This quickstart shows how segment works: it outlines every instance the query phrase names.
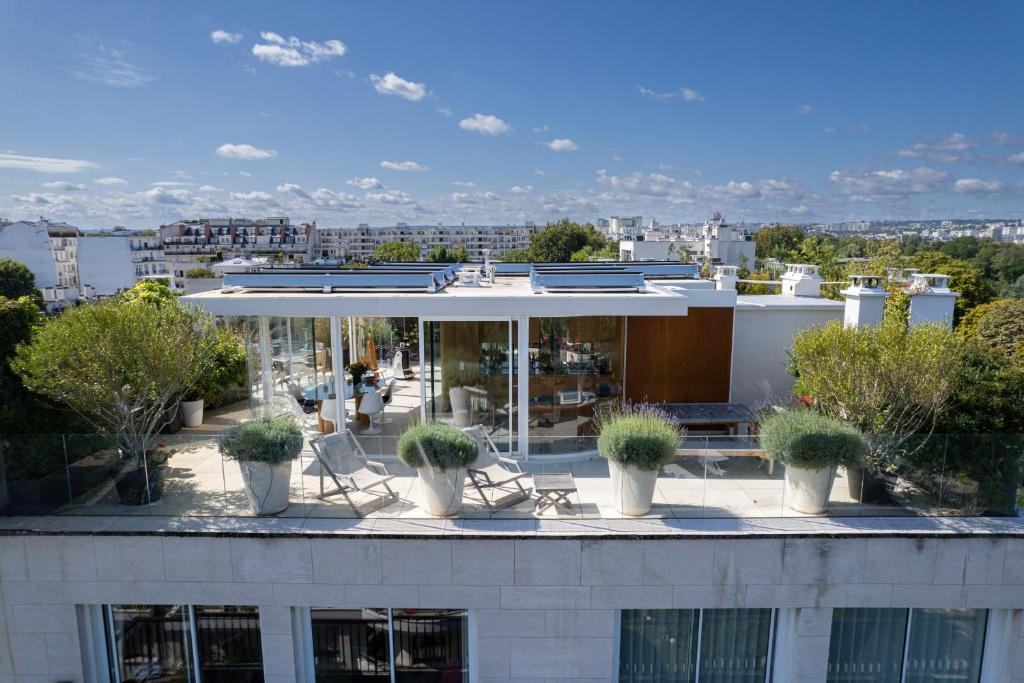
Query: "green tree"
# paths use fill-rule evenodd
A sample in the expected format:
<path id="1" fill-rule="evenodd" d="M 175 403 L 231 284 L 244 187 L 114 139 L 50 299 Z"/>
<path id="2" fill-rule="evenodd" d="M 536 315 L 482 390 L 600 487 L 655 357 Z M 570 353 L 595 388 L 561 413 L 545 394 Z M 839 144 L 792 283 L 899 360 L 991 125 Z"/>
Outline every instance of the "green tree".
<path id="1" fill-rule="evenodd" d="M 575 223 L 567 219 L 563 219 L 555 223 L 550 224 L 543 229 L 533 233 L 531 237 L 530 253 L 533 261 L 538 262 L 571 262 L 573 254 L 587 247 L 597 250 L 603 249 L 607 241 L 592 225 Z"/>
<path id="2" fill-rule="evenodd" d="M 785 260 L 790 252 L 794 251 L 806 235 L 802 228 L 790 225 L 775 225 L 761 228 L 754 233 L 754 239 L 756 243 L 755 257 L 759 259 L 774 258 Z"/>
<path id="3" fill-rule="evenodd" d="M 30 342 L 19 346 L 11 365 L 27 388 L 68 406 L 96 428 L 115 437 L 127 462 L 135 465 L 152 444 L 152 437 L 173 419 L 182 396 L 196 385 L 209 369 L 213 359 L 215 335 L 211 318 L 197 309 L 172 302 L 151 303 L 146 300 L 119 297 L 101 303 L 72 308 L 45 323 Z"/>
<path id="4" fill-rule="evenodd" d="M 605 240 L 601 246 L 597 247 L 589 244 L 581 249 L 572 254 L 570 260 L 573 262 L 586 262 L 604 260 L 618 260 L 619 254 L 619 250 L 618 243 L 610 240 Z"/>
<path id="5" fill-rule="evenodd" d="M 211 269 L 198 267 L 190 269 L 185 272 L 185 277 L 191 279 L 200 279 L 217 278 L 216 274 Z"/>
<path id="6" fill-rule="evenodd" d="M 38 327 L 42 324 L 42 313 L 34 300 L 27 296 L 23 296 L 17 299 L 0 298 L 0 434 L 21 433 L 27 426 L 30 430 L 34 425 L 30 421 L 27 425 L 24 419 L 31 410 L 26 410 L 27 404 L 32 400 L 20 379 L 9 367 L 9 363 L 18 345 L 29 341 Z"/>
<path id="7" fill-rule="evenodd" d="M 499 257 L 501 261 L 507 263 L 528 263 L 533 261 L 529 247 L 524 249 L 515 249 L 509 250 Z"/>
<path id="8" fill-rule="evenodd" d="M 928 324 L 911 327 L 888 323 L 846 328 L 839 320 L 822 327 L 808 328 L 797 334 L 790 353 L 797 377 L 795 393 L 813 397 L 823 414 L 848 421 L 869 437 L 872 447 L 870 462 L 876 468 L 890 467 L 896 454 L 904 450 L 918 433 L 930 433 L 949 408 L 961 364 L 963 340 L 942 325 Z"/>
<path id="9" fill-rule="evenodd" d="M 170 289 L 165 282 L 150 280 L 141 280 L 131 288 L 119 294 L 117 299 L 126 302 L 141 302 L 156 305 L 175 303 L 179 295 Z"/>
<path id="10" fill-rule="evenodd" d="M 441 245 L 437 245 L 428 252 L 426 259 L 428 262 L 443 263 L 464 263 L 468 261 L 468 256 L 464 246 L 459 246 L 455 248 L 451 249 Z"/>
<path id="11" fill-rule="evenodd" d="M 0 296 L 9 299 L 17 299 L 21 297 L 28 297 L 41 307 L 42 303 L 41 293 L 36 286 L 34 275 L 28 267 L 12 259 L 6 258 L 0 258 Z"/>
<path id="12" fill-rule="evenodd" d="M 961 294 L 956 301 L 954 318 L 957 322 L 970 308 L 990 301 L 996 297 L 996 293 L 991 284 L 985 280 L 981 271 L 969 263 L 938 252 L 926 251 L 917 254 L 909 259 L 909 265 L 919 269 L 925 273 L 936 273 L 949 275 L 949 288 Z"/>
<path id="13" fill-rule="evenodd" d="M 1003 299 L 981 305 L 971 310 L 964 316 L 958 329 L 961 334 L 977 340 L 986 347 L 995 351 L 1009 360 L 1024 359 L 1024 299 Z"/>
<path id="14" fill-rule="evenodd" d="M 374 251 L 372 258 L 373 261 L 382 262 L 415 262 L 419 261 L 420 253 L 420 249 L 416 244 L 406 241 L 399 241 L 397 242 L 389 242 L 379 245 Z"/>

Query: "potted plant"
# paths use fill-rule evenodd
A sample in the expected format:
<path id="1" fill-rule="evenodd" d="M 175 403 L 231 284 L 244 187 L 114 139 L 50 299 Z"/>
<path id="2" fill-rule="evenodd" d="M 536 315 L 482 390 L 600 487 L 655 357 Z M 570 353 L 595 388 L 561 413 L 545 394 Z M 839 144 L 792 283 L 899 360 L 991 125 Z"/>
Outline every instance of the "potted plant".
<path id="1" fill-rule="evenodd" d="M 158 502 L 163 496 L 167 460 L 176 452 L 174 450 L 164 451 L 164 444 L 145 450 L 144 467 L 138 464 L 130 452 L 123 450 L 111 466 L 116 470 L 120 470 L 121 474 L 117 477 L 115 486 L 120 502 L 125 505 L 144 505 Z"/>
<path id="2" fill-rule="evenodd" d="M 197 427 L 202 425 L 204 417 L 204 399 L 202 393 L 196 388 L 187 391 L 180 404 L 183 424 L 186 427 Z"/>
<path id="3" fill-rule="evenodd" d="M 292 463 L 301 451 L 303 444 L 302 431 L 292 418 L 285 416 L 261 418 L 240 424 L 229 432 L 221 442 L 220 451 L 225 457 L 238 461 L 250 507 L 255 515 L 277 514 L 288 508 Z"/>
<path id="4" fill-rule="evenodd" d="M 667 412 L 650 404 L 634 404 L 628 402 L 598 411 L 595 420 L 599 433 L 597 444 L 598 451 L 608 461 L 616 510 L 622 514 L 633 516 L 646 515 L 651 510 L 658 471 L 673 458 L 682 433 L 677 420 Z"/>
<path id="5" fill-rule="evenodd" d="M 363 376 L 372 369 L 365 363 L 358 361 L 351 363 L 346 367 L 352 378 L 354 388 L 360 386 Z"/>
<path id="6" fill-rule="evenodd" d="M 785 465 L 785 499 L 790 508 L 801 513 L 819 514 L 825 511 L 835 477 L 836 467 L 843 464 L 848 470 L 859 468 L 868 450 L 868 443 L 862 434 L 854 427 L 811 410 L 794 408 L 770 413 L 760 424 L 760 441 L 768 457 Z"/>
<path id="7" fill-rule="evenodd" d="M 217 332 L 213 348 L 213 358 L 207 370 L 197 381 L 195 385 L 186 392 L 180 405 L 184 427 L 199 427 L 203 422 L 204 408 L 212 408 L 221 404 L 224 393 L 230 386 L 244 384 L 246 380 L 246 359 L 245 350 L 233 334 L 223 330 Z"/>
<path id="8" fill-rule="evenodd" d="M 430 514 L 437 516 L 449 516 L 458 512 L 461 508 L 467 466 L 476 460 L 479 450 L 477 442 L 469 435 L 454 426 L 441 423 L 418 423 L 410 426 L 401 436 L 397 445 L 398 457 L 407 465 L 416 469 L 422 486 L 425 507 Z"/>

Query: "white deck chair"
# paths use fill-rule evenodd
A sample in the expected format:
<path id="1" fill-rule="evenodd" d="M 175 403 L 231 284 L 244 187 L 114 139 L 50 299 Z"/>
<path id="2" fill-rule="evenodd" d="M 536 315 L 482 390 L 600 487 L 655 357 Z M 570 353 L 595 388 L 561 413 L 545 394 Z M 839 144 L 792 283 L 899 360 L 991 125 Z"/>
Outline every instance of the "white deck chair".
<path id="1" fill-rule="evenodd" d="M 462 430 L 474 438 L 478 445 L 479 450 L 477 459 L 471 467 L 467 469 L 469 480 L 465 486 L 473 486 L 489 510 L 493 511 L 513 505 L 530 497 L 530 490 L 523 487 L 521 480 L 527 475 L 516 460 L 502 456 L 482 425 L 476 425 Z M 487 491 L 493 492 L 489 497 Z"/>
<path id="2" fill-rule="evenodd" d="M 346 430 L 342 430 L 310 440 L 310 444 L 320 464 L 320 499 L 341 494 L 359 517 L 363 514 L 350 497 L 350 493 L 361 492 L 376 496 L 387 504 L 398 500 L 398 496 L 387 483 L 396 477 L 389 474 L 384 464 L 369 460 L 359 442 Z M 325 471 L 337 487 L 325 493 L 323 481 Z"/>

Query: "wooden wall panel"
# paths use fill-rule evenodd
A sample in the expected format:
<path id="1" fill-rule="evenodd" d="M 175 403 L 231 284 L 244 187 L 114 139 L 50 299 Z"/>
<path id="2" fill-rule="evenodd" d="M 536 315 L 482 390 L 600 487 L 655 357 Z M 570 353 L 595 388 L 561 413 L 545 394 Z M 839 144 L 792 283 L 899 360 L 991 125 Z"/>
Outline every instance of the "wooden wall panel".
<path id="1" fill-rule="evenodd" d="M 733 308 L 701 308 L 691 307 L 687 316 L 650 317 L 629 316 L 627 326 L 626 395 L 630 401 L 669 402 L 728 402 L 730 389 L 733 323 Z"/>

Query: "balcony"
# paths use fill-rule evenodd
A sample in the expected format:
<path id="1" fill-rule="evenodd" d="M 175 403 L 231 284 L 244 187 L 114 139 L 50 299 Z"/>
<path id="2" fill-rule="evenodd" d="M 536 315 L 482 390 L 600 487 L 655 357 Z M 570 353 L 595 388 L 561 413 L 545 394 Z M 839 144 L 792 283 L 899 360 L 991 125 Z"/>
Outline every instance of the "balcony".
<path id="1" fill-rule="evenodd" d="M 139 469 L 129 473 L 117 465 L 117 448 L 111 439 L 100 435 L 33 435 L 4 437 L 0 461 L 4 469 L 0 484 L 0 511 L 8 515 L 253 517 L 238 463 L 224 458 L 218 449 L 225 432 L 185 430 L 158 437 L 150 453 L 148 491 Z M 1018 481 L 995 477 L 990 481 L 974 481 L 948 472 L 940 465 L 934 468 L 904 468 L 903 472 L 872 480 L 857 476 L 853 487 L 848 473 L 840 467 L 824 515 L 807 515 L 791 510 L 787 500 L 784 465 L 766 460 L 756 437 L 730 436 L 688 436 L 680 441 L 675 460 L 659 471 L 652 510 L 640 519 L 732 519 L 886 517 L 962 517 L 1000 513 L 1013 515 Z M 508 507 L 488 509 L 468 482 L 458 519 L 474 519 L 607 521 L 627 518 L 615 510 L 613 489 L 606 462 L 594 453 L 595 439 L 575 437 L 556 444 L 550 437 L 530 450 L 560 452 L 521 460 L 526 488 L 532 488 L 534 474 L 569 474 L 575 490 L 566 493 L 563 505 L 539 506 L 537 494 Z M 308 444 L 292 465 L 288 507 L 278 517 L 305 518 L 429 519 L 416 472 L 400 463 L 395 455 L 397 436 L 362 436 L 356 426 L 356 437 L 371 460 L 381 461 L 394 477 L 390 484 L 397 496 L 393 502 L 367 493 L 352 494 L 358 513 L 340 496 L 319 498 L 321 491 L 335 488 Z M 945 435 L 931 438 L 924 449 L 941 454 L 969 448 L 980 459 L 1019 445 L 1020 436 Z M 238 414 L 226 412 L 211 416 L 207 429 L 233 424 Z"/>

